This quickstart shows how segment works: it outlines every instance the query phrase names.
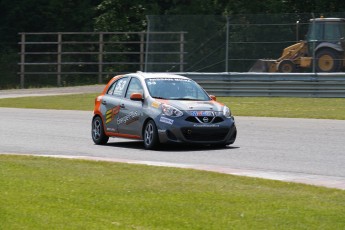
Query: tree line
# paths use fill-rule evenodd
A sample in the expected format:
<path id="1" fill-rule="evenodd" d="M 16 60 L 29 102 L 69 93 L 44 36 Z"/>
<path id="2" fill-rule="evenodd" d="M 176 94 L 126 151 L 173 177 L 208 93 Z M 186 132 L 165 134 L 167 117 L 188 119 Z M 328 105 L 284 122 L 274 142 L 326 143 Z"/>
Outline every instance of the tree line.
<path id="1" fill-rule="evenodd" d="M 159 1 L 149 0 L 144 1 L 140 0 L 85 0 L 0 0 L 0 88 L 13 87 L 18 84 L 18 68 L 17 64 L 19 59 L 18 50 L 19 32 L 69 32 L 74 31 L 78 32 L 101 31 L 142 31 L 146 30 L 147 24 L 147 15 L 225 15 L 229 16 L 239 14 L 255 14 L 302 13 L 313 12 L 317 13 L 328 12 L 345 12 L 345 1 L 341 0 L 306 0 L 302 1 L 294 0 L 263 0 L 259 1 L 245 0 L 162 0 Z"/>

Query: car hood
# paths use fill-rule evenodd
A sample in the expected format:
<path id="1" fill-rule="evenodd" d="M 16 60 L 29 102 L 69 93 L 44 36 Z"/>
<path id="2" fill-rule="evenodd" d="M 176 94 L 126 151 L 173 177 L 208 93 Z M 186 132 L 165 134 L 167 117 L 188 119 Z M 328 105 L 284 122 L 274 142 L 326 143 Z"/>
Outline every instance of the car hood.
<path id="1" fill-rule="evenodd" d="M 186 101 L 174 100 L 170 100 L 166 103 L 173 106 L 181 110 L 190 111 L 222 111 L 223 107 L 223 105 L 222 104 L 215 101 Z"/>

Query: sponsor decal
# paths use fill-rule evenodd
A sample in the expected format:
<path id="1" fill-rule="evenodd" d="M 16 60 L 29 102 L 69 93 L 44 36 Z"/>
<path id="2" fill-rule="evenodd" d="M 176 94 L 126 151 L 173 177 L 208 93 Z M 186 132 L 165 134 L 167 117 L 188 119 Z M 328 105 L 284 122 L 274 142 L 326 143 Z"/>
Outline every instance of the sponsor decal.
<path id="1" fill-rule="evenodd" d="M 119 112 L 120 110 L 120 106 L 118 105 L 119 106 L 113 107 L 113 108 L 106 111 L 106 123 L 107 123 L 111 122 L 114 118 Z"/>
<path id="2" fill-rule="evenodd" d="M 160 122 L 165 123 L 171 125 L 173 124 L 174 120 L 161 116 L 160 121 Z"/>
<path id="3" fill-rule="evenodd" d="M 196 127 L 200 127 L 215 128 L 220 126 L 216 124 L 195 124 L 192 126 Z"/>
<path id="4" fill-rule="evenodd" d="M 148 84 L 149 85 L 156 85 L 156 82 L 149 81 Z"/>
<path id="5" fill-rule="evenodd" d="M 121 118 L 119 118 L 117 119 L 117 123 L 118 125 L 122 124 L 126 124 L 127 125 L 133 122 L 138 120 L 140 115 L 138 111 L 131 111 L 130 113 L 125 116 Z"/>
<path id="6" fill-rule="evenodd" d="M 117 131 L 113 128 L 107 128 L 107 131 L 111 132 L 115 132 Z"/>
<path id="7" fill-rule="evenodd" d="M 148 83 L 151 84 L 155 84 L 155 82 L 160 81 L 176 81 L 187 82 L 191 82 L 191 80 L 189 79 L 171 78 L 152 78 L 154 79 L 149 79 Z"/>
<path id="8" fill-rule="evenodd" d="M 215 113 L 212 111 L 191 111 L 190 113 L 191 115 L 196 117 L 197 116 L 204 116 L 202 117 L 211 116 L 215 116 Z"/>
<path id="9" fill-rule="evenodd" d="M 160 104 L 160 103 L 155 101 L 153 102 L 152 102 L 151 106 L 155 108 L 159 108 Z"/>

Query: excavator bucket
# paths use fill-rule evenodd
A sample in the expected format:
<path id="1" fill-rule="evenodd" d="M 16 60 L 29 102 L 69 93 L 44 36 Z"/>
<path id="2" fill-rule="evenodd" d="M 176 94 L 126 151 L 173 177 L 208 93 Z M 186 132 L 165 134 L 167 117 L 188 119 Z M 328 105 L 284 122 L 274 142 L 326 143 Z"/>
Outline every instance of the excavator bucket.
<path id="1" fill-rule="evenodd" d="M 258 59 L 250 69 L 249 72 L 272 72 L 272 68 L 276 60 L 264 59 Z"/>

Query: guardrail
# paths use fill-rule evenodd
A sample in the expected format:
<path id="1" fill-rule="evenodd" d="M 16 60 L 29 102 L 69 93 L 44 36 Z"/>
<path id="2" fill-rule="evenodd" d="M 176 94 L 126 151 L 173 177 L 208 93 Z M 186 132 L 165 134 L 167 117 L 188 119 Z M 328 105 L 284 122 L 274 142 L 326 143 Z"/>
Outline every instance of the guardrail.
<path id="1" fill-rule="evenodd" d="M 270 73 L 178 73 L 181 75 L 191 78 L 200 84 L 209 94 L 213 94 L 217 96 L 243 96 L 276 97 L 280 96 L 289 97 L 296 97 L 341 98 L 345 98 L 345 73 L 292 73 L 294 74 Z"/>

